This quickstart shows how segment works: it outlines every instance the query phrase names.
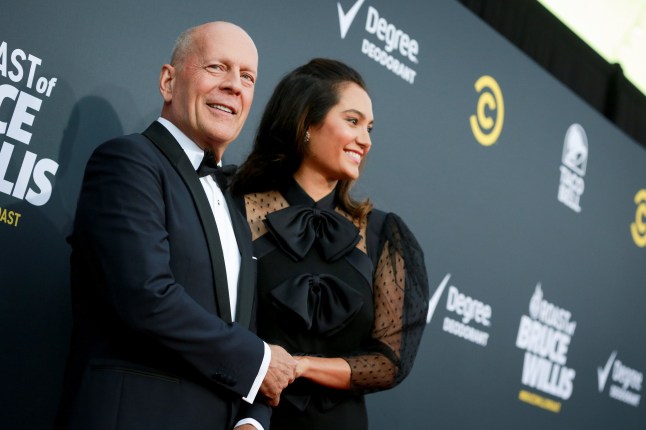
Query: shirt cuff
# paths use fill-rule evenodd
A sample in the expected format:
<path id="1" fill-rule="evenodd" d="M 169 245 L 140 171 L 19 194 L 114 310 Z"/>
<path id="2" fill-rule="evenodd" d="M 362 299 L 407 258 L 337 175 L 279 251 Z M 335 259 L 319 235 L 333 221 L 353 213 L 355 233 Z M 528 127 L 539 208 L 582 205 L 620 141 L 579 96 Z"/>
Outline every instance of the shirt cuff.
<path id="1" fill-rule="evenodd" d="M 233 427 L 235 428 L 244 424 L 250 424 L 254 426 L 257 430 L 264 430 L 264 427 L 256 420 L 252 418 L 246 418 L 237 422 L 235 426 Z"/>
<path id="2" fill-rule="evenodd" d="M 248 403 L 253 404 L 254 401 L 262 382 L 264 379 L 268 370 L 271 359 L 271 350 L 267 343 L 263 342 L 264 348 L 264 354 L 262 362 L 259 371 L 255 380 L 249 392 L 244 398 L 242 399 Z"/>

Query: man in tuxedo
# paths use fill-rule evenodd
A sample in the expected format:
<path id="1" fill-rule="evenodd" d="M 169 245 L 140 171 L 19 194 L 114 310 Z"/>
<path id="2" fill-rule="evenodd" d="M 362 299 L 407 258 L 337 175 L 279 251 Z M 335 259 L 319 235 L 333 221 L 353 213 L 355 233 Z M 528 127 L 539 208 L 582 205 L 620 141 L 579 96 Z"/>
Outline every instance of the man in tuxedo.
<path id="1" fill-rule="evenodd" d="M 224 22 L 212 22 L 188 30 L 178 38 L 170 63 L 162 66 L 159 85 L 164 102 L 160 118 L 142 133 L 119 137 L 99 146 L 87 164 L 73 231 L 68 240 L 72 246 L 71 279 L 74 327 L 58 426 L 67 429 L 208 430 L 269 427 L 269 405 L 277 405 L 282 389 L 294 380 L 296 362 L 282 347 L 266 344 L 254 334 L 255 262 L 251 253 L 251 239 L 244 219 L 236 210 L 217 167 L 227 146 L 238 136 L 251 108 L 259 56 L 252 40 L 239 26 Z"/>

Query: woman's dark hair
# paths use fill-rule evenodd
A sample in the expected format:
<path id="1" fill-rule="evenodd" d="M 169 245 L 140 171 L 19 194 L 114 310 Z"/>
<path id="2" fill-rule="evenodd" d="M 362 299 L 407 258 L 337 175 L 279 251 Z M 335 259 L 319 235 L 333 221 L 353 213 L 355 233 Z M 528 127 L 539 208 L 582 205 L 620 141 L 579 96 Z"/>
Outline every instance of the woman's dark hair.
<path id="1" fill-rule="evenodd" d="M 232 186 L 234 193 L 242 194 L 280 189 L 289 183 L 302 162 L 308 150 L 305 134 L 309 127 L 320 125 L 329 111 L 339 102 L 341 88 L 350 83 L 354 83 L 367 91 L 365 83 L 359 73 L 345 64 L 336 60 L 317 58 L 285 75 L 275 89 L 266 106 L 259 125 L 251 153 L 238 170 Z M 337 186 L 339 201 L 342 208 L 355 217 L 362 217 L 373 207 L 368 200 L 359 202 L 352 199 L 349 192 L 354 180 L 340 180 Z"/>

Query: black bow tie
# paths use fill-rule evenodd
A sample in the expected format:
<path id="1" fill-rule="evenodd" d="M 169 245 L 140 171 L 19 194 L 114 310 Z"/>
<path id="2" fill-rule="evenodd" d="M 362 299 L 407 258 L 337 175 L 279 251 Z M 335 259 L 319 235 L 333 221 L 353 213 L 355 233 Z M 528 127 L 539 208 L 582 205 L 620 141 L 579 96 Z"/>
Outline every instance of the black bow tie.
<path id="1" fill-rule="evenodd" d="M 237 166 L 233 165 L 218 166 L 214 158 L 213 153 L 209 152 L 205 152 L 204 157 L 197 170 L 198 175 L 201 177 L 213 175 L 221 190 L 225 190 L 229 186 L 232 177 L 236 171 Z"/>

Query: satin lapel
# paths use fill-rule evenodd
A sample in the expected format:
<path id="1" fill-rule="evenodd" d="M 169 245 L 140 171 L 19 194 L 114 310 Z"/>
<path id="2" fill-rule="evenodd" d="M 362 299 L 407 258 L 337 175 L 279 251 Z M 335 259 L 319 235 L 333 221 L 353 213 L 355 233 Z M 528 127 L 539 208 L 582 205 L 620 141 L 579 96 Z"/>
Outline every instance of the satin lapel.
<path id="1" fill-rule="evenodd" d="M 165 154 L 184 182 L 192 195 L 203 228 L 211 259 L 212 271 L 215 284 L 214 285 L 219 315 L 226 322 L 232 322 L 230 307 L 230 303 L 224 258 L 217 226 L 203 188 L 194 169 L 185 153 L 167 129 L 158 122 L 154 122 L 142 133 L 148 138 Z"/>
<path id="2" fill-rule="evenodd" d="M 255 292 L 255 262 L 253 258 L 251 240 L 251 236 L 247 222 L 239 211 L 235 201 L 229 190 L 224 193 L 230 213 L 232 224 L 241 256 L 241 264 L 238 285 L 238 296 L 236 310 L 236 321 L 248 329 L 250 324 Z"/>

